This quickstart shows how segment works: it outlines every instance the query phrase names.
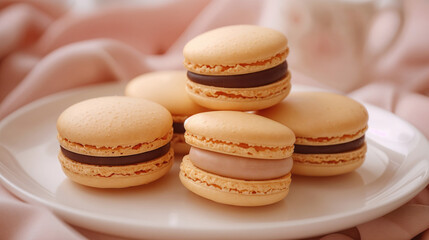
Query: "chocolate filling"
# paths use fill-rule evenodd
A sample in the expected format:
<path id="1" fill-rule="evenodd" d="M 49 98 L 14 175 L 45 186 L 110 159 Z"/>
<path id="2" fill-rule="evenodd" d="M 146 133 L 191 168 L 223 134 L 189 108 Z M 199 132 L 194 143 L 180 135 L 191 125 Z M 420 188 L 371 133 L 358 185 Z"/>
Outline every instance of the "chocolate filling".
<path id="1" fill-rule="evenodd" d="M 295 153 L 306 154 L 328 154 L 341 153 L 350 151 L 355 150 L 361 147 L 365 142 L 365 137 L 363 136 L 359 138 L 350 142 L 340 144 L 323 146 L 319 146 L 299 145 L 295 144 L 294 151 Z"/>
<path id="2" fill-rule="evenodd" d="M 174 122 L 173 123 L 173 127 L 174 133 L 178 133 L 182 134 L 185 133 L 184 123 Z"/>
<path id="3" fill-rule="evenodd" d="M 247 74 L 237 75 L 203 75 L 195 73 L 188 71 L 187 75 L 190 80 L 196 83 L 211 86 L 229 88 L 246 88 L 257 87 L 267 85 L 278 81 L 284 78 L 287 72 L 288 66 L 286 60 L 284 62 L 272 68 L 265 70 L 257 72 Z"/>
<path id="4" fill-rule="evenodd" d="M 170 143 L 169 143 L 157 149 L 146 152 L 138 154 L 125 156 L 105 156 L 107 157 L 99 156 L 93 156 L 85 155 L 69 151 L 61 146 L 61 150 L 64 156 L 70 159 L 81 163 L 93 165 L 114 166 L 118 166 L 136 164 L 155 159 L 164 155 L 169 151 L 170 147 Z"/>

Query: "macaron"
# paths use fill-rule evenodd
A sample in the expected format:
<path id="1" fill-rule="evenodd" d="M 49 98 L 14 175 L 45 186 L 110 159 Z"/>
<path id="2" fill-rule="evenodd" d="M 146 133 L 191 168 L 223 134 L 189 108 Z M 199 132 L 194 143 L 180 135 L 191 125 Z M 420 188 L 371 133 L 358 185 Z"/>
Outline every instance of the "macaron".
<path id="1" fill-rule="evenodd" d="M 295 137 L 293 132 L 285 126 L 269 119 L 251 113 L 235 111 L 213 111 L 196 114 L 187 119 L 185 123 L 185 140 L 191 147 L 189 154 L 183 157 L 179 174 L 182 184 L 192 192 L 200 196 L 219 203 L 238 206 L 260 206 L 272 204 L 282 200 L 288 195 L 291 178 L 290 172 L 293 164 L 292 156 Z"/>
<path id="2" fill-rule="evenodd" d="M 339 94 L 324 92 L 294 92 L 284 101 L 275 106 L 257 112 L 257 114 L 264 116 L 279 122 L 287 126 L 294 132 L 296 137 L 295 148 L 293 155 L 294 164 L 292 171 L 293 174 L 308 176 L 330 176 L 342 174 L 350 172 L 356 169 L 362 165 L 365 159 L 367 148 L 365 137 L 365 133 L 368 127 L 368 113 L 365 107 L 358 102 L 348 97 Z"/>
<path id="3" fill-rule="evenodd" d="M 184 121 L 191 115 L 209 110 L 193 102 L 186 92 L 185 87 L 187 79 L 186 71 L 160 71 L 143 74 L 133 79 L 126 85 L 125 92 L 126 97 L 127 96 L 147 99 L 160 104 L 170 111 L 173 119 L 173 125 L 174 131 L 173 138 L 171 142 L 175 153 L 184 154 L 189 153 L 190 146 L 186 144 L 183 135 L 185 131 L 184 126 Z"/>
<path id="4" fill-rule="evenodd" d="M 156 103 L 146 100 L 120 96 L 106 96 L 82 101 L 70 106 L 61 113 L 57 120 L 57 137 L 60 145 L 60 149 L 58 157 L 64 172 L 68 178 L 77 183 L 95 188 L 122 188 L 145 184 L 157 180 L 169 171 L 174 161 L 174 152 L 170 144 L 173 135 L 172 118 L 168 110 Z"/>
<path id="5" fill-rule="evenodd" d="M 291 77 L 286 60 L 289 50 L 287 38 L 282 33 L 272 29 L 253 25 L 233 25 L 215 29 L 197 36 L 189 41 L 184 47 L 183 51 L 185 67 L 188 71 L 187 92 L 196 103 L 213 110 L 235 110 L 248 111 L 262 109 L 272 106 L 281 101 L 288 95 L 291 89 Z"/>

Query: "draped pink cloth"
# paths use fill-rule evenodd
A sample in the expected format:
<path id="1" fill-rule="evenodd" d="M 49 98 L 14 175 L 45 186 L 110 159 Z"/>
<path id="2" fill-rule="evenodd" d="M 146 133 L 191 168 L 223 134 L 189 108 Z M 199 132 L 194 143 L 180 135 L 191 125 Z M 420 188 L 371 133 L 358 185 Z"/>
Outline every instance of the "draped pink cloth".
<path id="1" fill-rule="evenodd" d="M 64 1 L 34 0 L 8 1 L 2 0 L 0 4 L 0 120 L 22 106 L 41 97 L 64 90 L 103 82 L 126 81 L 142 73 L 159 70 L 183 69 L 182 49 L 186 42 L 198 34 L 220 26 L 238 24 L 262 24 L 270 27 L 268 5 L 272 7 L 273 1 L 238 0 L 234 1 L 215 0 L 191 1 L 167 1 L 150 5 L 128 5 L 121 1 L 122 6 L 107 4 L 89 11 L 76 11 Z M 429 13 L 429 2 L 424 0 L 405 1 L 405 26 L 399 41 L 372 70 L 366 84 L 344 92 L 355 98 L 363 100 L 390 111 L 416 126 L 425 136 L 429 138 Z M 68 225 L 44 208 L 21 202 L 0 185 L 0 239 L 115 239 L 115 237 Z M 418 235 L 422 239 L 429 239 L 429 187 L 425 187 L 413 200 L 387 215 L 344 231 L 319 237 L 326 240 L 332 239 L 410 239 Z M 294 71 L 293 84 L 304 84 L 328 88 L 326 83 L 305 76 Z M 350 86 L 357 85 L 351 81 Z"/>

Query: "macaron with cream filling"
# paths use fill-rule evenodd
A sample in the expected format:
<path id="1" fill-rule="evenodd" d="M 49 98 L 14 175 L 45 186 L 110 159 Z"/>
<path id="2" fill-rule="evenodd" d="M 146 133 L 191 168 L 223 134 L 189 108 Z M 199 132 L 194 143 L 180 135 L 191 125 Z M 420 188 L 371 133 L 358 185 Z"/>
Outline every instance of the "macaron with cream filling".
<path id="1" fill-rule="evenodd" d="M 309 176 L 330 176 L 342 174 L 350 172 L 361 166 L 364 162 L 367 149 L 365 138 L 365 133 L 368 127 L 368 113 L 365 107 L 358 102 L 348 97 L 339 94 L 324 92 L 294 92 L 284 101 L 275 106 L 257 112 L 258 115 L 264 116 L 279 122 L 290 128 L 294 132 L 296 137 L 295 148 L 293 156 L 294 164 L 292 171 L 293 174 Z"/>
<path id="2" fill-rule="evenodd" d="M 291 87 L 290 81 L 291 77 L 286 60 L 289 50 L 287 38 L 281 33 L 273 29 L 252 25 L 233 25 L 212 30 L 197 36 L 188 42 L 183 49 L 184 65 L 188 72 L 187 92 L 196 103 L 213 110 L 240 110 L 245 111 L 262 109 L 272 106 L 281 101 L 289 94 Z"/>
<path id="3" fill-rule="evenodd" d="M 160 104 L 170 111 L 173 119 L 173 127 L 174 131 L 173 138 L 171 142 L 175 153 L 181 154 L 185 154 L 189 152 L 190 146 L 185 141 L 183 135 L 185 131 L 184 126 L 184 121 L 191 115 L 209 110 L 192 101 L 186 92 L 185 87 L 187 79 L 186 71 L 157 71 L 155 72 L 145 73 L 133 79 L 126 85 L 125 92 L 126 96 L 141 98 L 153 101 Z"/>
<path id="4" fill-rule="evenodd" d="M 170 144 L 173 134 L 171 113 L 159 104 L 146 100 L 120 96 L 108 96 L 85 100 L 77 103 L 64 110 L 57 120 L 58 141 L 60 145 L 60 149 L 58 157 L 64 172 L 72 181 L 84 185 L 99 188 L 121 188 L 145 184 L 156 180 L 168 173 L 174 161 L 174 152 Z"/>
<path id="5" fill-rule="evenodd" d="M 291 171 L 293 163 L 292 156 L 295 137 L 292 131 L 283 125 L 269 119 L 251 113 L 231 111 L 215 111 L 196 114 L 187 119 L 185 123 L 185 140 L 191 147 L 190 153 L 184 157 L 180 167 L 180 180 L 185 187 L 196 194 L 213 201 L 229 205 L 244 206 L 259 206 L 272 204 L 285 198 L 288 194 L 291 181 Z"/>

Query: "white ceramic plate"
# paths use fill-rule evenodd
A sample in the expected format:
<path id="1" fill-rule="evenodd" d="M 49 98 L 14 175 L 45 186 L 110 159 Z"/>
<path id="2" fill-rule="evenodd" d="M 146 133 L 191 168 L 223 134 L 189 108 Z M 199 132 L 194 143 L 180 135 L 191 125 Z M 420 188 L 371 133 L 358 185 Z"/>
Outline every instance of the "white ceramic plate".
<path id="1" fill-rule="evenodd" d="M 16 195 L 26 201 L 46 206 L 69 223 L 86 228 L 119 236 L 156 239 L 160 238 L 189 239 L 276 239 L 299 238 L 308 237 L 348 228 L 388 213 L 411 199 L 429 183 L 429 144 L 422 134 L 409 124 L 390 113 L 370 105 L 366 105 L 370 117 L 367 135 L 368 151 L 365 163 L 355 172 L 337 177 L 317 178 L 293 176 L 290 193 L 285 200 L 270 206 L 252 208 L 236 207 L 221 205 L 199 197 L 188 191 L 180 184 L 178 177 L 178 167 L 179 157 L 169 174 L 158 181 L 148 185 L 126 189 L 112 190 L 93 189 L 75 184 L 66 178 L 61 169 L 57 157 L 59 146 L 57 142 L 55 125 L 58 115 L 68 106 L 81 100 L 104 95 L 122 95 L 124 84 L 108 84 L 69 91 L 44 98 L 20 109 L 3 120 L 0 124 L 0 177 L 4 185 Z M 306 87 L 294 86 L 294 91 L 306 90 Z"/>

